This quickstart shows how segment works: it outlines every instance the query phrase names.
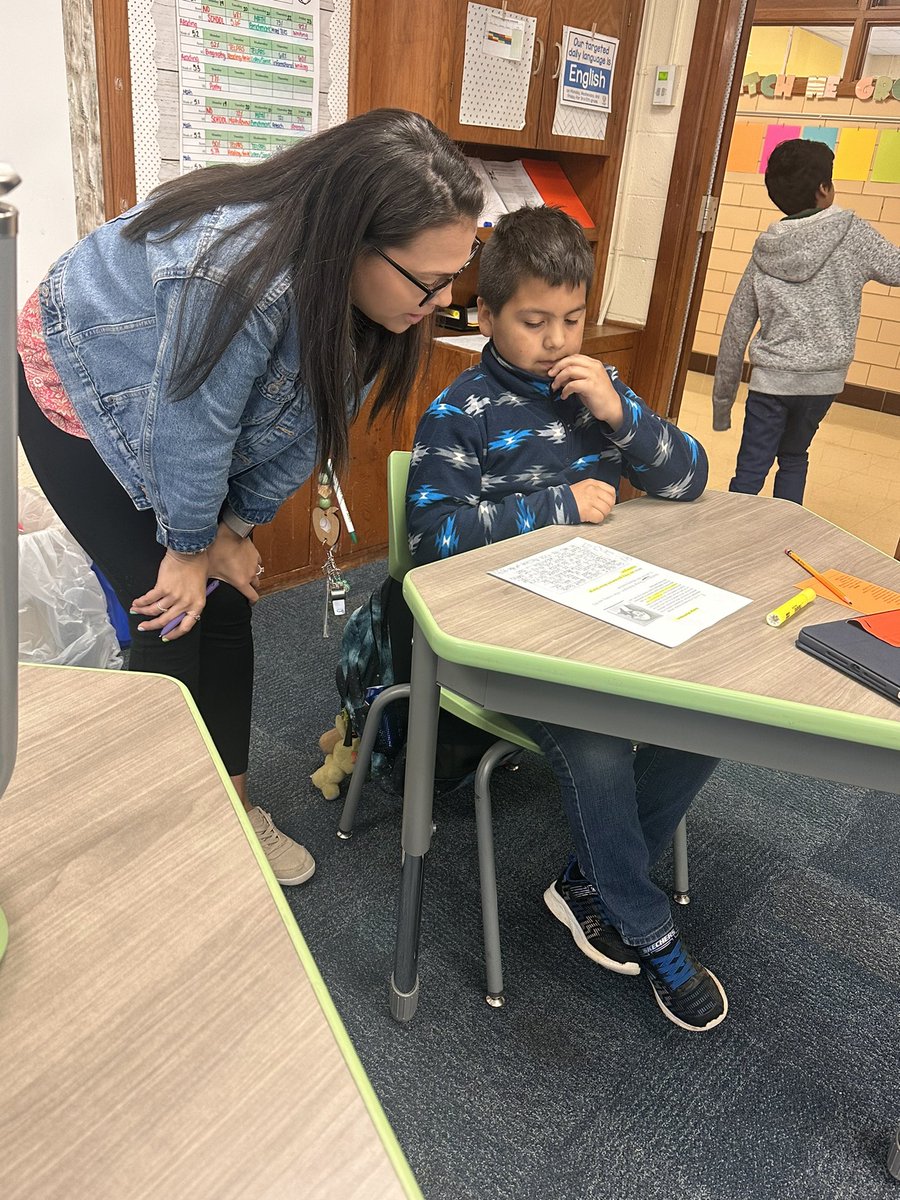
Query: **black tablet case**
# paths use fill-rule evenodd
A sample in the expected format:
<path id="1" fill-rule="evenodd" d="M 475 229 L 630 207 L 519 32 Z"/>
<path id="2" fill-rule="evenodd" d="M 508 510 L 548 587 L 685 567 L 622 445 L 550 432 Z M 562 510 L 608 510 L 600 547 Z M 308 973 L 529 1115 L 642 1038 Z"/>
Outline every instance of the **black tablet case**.
<path id="1" fill-rule="evenodd" d="M 900 648 L 889 645 L 846 619 L 822 624 L 806 626 L 801 630 L 796 642 L 799 648 L 819 660 L 849 676 L 895 702 L 900 702 Z"/>

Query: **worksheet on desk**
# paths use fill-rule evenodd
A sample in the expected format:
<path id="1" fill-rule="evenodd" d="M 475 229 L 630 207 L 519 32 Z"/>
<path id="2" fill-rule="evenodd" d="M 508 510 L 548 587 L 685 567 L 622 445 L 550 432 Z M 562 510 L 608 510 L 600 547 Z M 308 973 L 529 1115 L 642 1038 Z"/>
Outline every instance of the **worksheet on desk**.
<path id="1" fill-rule="evenodd" d="M 750 603 L 748 598 L 630 556 L 593 541 L 578 537 L 489 573 L 497 577 L 599 620 L 673 649 Z"/>

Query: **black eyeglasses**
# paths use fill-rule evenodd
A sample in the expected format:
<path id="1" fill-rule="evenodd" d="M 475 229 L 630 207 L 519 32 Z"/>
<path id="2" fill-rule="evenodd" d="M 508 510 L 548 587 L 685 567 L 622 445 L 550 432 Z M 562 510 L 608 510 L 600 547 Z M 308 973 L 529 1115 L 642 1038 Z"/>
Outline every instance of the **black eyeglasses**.
<path id="1" fill-rule="evenodd" d="M 477 238 L 472 246 L 470 255 L 464 264 L 455 272 L 442 278 L 438 283 L 429 286 L 421 281 L 377 247 L 373 247 L 376 253 L 409 281 L 425 293 L 418 306 L 422 307 L 442 291 L 463 273 L 474 261 L 481 248 L 482 244 Z"/>

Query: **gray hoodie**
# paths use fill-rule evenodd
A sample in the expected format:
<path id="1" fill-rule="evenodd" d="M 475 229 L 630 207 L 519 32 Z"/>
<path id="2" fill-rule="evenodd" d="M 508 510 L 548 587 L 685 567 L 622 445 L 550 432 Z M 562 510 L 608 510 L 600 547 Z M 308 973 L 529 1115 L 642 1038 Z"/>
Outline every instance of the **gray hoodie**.
<path id="1" fill-rule="evenodd" d="M 842 389 L 854 355 L 863 286 L 872 279 L 888 286 L 900 286 L 900 250 L 854 213 L 832 206 L 808 217 L 775 222 L 757 238 L 749 264 L 736 290 L 721 336 L 713 390 L 713 429 L 728 430 L 747 343 L 758 320 L 760 327 L 749 348 L 752 390 L 774 395 L 837 395 Z"/>

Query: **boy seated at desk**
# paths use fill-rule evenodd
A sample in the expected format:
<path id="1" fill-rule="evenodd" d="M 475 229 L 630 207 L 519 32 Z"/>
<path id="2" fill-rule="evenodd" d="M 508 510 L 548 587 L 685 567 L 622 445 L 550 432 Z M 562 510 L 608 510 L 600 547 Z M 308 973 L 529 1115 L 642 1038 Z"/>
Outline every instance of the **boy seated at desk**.
<path id="1" fill-rule="evenodd" d="M 579 224 L 556 208 L 526 208 L 501 217 L 481 254 L 478 309 L 481 332 L 489 337 L 480 365 L 467 369 L 431 405 L 418 424 L 406 499 L 410 550 L 419 565 L 553 524 L 602 523 L 613 508 L 621 475 L 651 496 L 677 501 L 695 500 L 705 488 L 708 464 L 703 448 L 692 438 L 656 415 L 619 379 L 616 371 L 580 353 L 594 259 Z M 576 853 L 543 895 L 550 912 L 568 927 L 580 951 L 613 973 L 648 976 L 661 1011 L 680 1028 L 700 1032 L 718 1026 L 728 1011 L 727 997 L 718 979 L 691 956 L 675 928 L 668 898 L 650 879 L 650 868 L 667 848 L 684 813 L 718 760 L 669 748 L 644 745 L 599 733 L 518 719 L 544 753 L 559 782 Z"/>

